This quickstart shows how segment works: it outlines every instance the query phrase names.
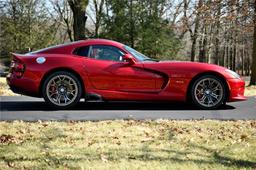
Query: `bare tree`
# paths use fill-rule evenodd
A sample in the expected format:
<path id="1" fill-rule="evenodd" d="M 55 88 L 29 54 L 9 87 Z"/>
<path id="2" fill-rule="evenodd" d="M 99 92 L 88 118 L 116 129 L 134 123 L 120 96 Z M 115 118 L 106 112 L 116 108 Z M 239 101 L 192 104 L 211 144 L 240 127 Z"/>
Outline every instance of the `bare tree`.
<path id="1" fill-rule="evenodd" d="M 102 21 L 104 14 L 104 6 L 105 0 L 94 0 L 89 4 L 90 8 L 90 11 L 85 13 L 88 14 L 86 15 L 90 18 L 94 25 L 94 34 L 93 36 L 97 38 L 99 37 L 99 33 L 102 22 Z"/>
<path id="2" fill-rule="evenodd" d="M 68 2 L 73 13 L 73 27 L 74 39 L 75 41 L 84 39 L 86 38 L 85 33 L 85 24 L 87 20 L 86 12 L 86 8 L 88 4 L 88 0 L 68 0 Z"/>
<path id="3" fill-rule="evenodd" d="M 252 59 L 253 61 L 252 60 L 251 71 L 252 73 L 251 74 L 250 85 L 256 85 L 256 0 L 254 2 L 254 28 L 253 43 L 253 48 Z"/>
<path id="4" fill-rule="evenodd" d="M 55 22 L 60 22 L 60 24 L 64 25 L 66 29 L 66 31 L 68 35 L 69 40 L 72 41 L 73 41 L 72 31 L 71 26 L 72 28 L 72 13 L 68 3 L 66 0 L 52 0 L 51 2 L 55 11 L 57 12 L 59 16 L 59 20 Z"/>

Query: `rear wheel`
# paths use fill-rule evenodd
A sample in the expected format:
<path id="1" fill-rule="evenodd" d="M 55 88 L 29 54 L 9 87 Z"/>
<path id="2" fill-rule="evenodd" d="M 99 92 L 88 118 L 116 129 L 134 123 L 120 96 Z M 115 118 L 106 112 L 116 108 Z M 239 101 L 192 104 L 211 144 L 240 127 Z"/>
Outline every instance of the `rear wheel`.
<path id="1" fill-rule="evenodd" d="M 65 109 L 73 106 L 79 102 L 82 94 L 82 87 L 80 82 L 76 76 L 71 73 L 64 71 L 59 71 L 54 73 L 47 77 L 43 85 L 43 89 L 42 89 L 44 100 L 52 106 L 58 109 Z"/>
<path id="2" fill-rule="evenodd" d="M 199 78 L 193 83 L 191 91 L 191 96 L 193 103 L 201 108 L 206 109 L 215 109 L 219 107 L 223 104 L 225 103 L 226 95 L 226 91 L 225 86 L 222 80 L 219 78 L 215 76 L 211 75 L 206 75 Z"/>

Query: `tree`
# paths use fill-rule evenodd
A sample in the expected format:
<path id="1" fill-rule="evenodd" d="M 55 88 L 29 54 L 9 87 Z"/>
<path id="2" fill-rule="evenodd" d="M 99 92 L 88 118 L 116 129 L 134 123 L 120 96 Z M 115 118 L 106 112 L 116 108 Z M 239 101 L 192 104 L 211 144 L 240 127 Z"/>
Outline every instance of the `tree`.
<path id="1" fill-rule="evenodd" d="M 88 0 L 68 0 L 68 2 L 73 13 L 73 27 L 74 39 L 75 41 L 80 40 L 82 40 L 86 38 L 85 33 L 85 24 L 87 20 L 87 16 L 85 16 L 86 12 L 86 8 L 88 4 Z"/>
<path id="2" fill-rule="evenodd" d="M 58 18 L 54 21 L 60 23 L 60 25 L 64 26 L 67 34 L 70 41 L 73 41 L 73 32 L 71 28 L 72 18 L 72 13 L 69 7 L 69 5 L 67 1 L 65 0 L 51 0 L 51 1 L 53 8 L 56 12 L 58 16 Z M 66 36 L 64 36 L 64 38 L 62 42 L 66 40 Z"/>
<path id="3" fill-rule="evenodd" d="M 188 23 L 186 23 L 189 30 L 192 42 L 191 51 L 191 61 L 195 61 L 196 41 L 197 43 L 198 33 L 199 25 L 201 12 L 201 8 L 203 3 L 203 0 L 199 0 L 198 2 L 198 6 L 196 8 L 197 10 L 195 18 L 194 30 L 193 32 L 191 26 L 189 26 L 188 21 L 186 21 Z M 188 7 L 188 3 L 187 0 L 184 0 L 184 11 L 186 11 Z M 184 12 L 185 19 L 186 18 L 187 18 L 187 16 Z M 186 19 L 187 20 L 189 19 Z"/>
<path id="4" fill-rule="evenodd" d="M 47 8 L 45 4 L 38 0 L 10 0 L 6 1 L 4 6 L 1 10 L 1 14 L 0 18 L 1 22 L 0 36 L 1 36 L 0 42 L 0 46 L 1 58 L 8 58 L 8 60 L 5 60 L 5 64 L 8 65 L 10 57 L 10 52 L 23 53 L 38 49 L 43 48 L 52 44 L 55 44 L 56 24 L 53 22 L 49 22 L 50 18 L 48 14 Z"/>
<path id="5" fill-rule="evenodd" d="M 105 14 L 103 25 L 103 31 L 100 36 L 101 37 L 112 39 L 123 43 L 135 48 L 145 54 L 154 58 L 169 59 L 174 59 L 176 54 L 179 49 L 179 41 L 171 27 L 171 23 L 167 20 L 163 18 L 164 13 L 166 5 L 166 0 L 155 1 L 139 0 L 141 1 L 131 0 L 106 0 L 106 7 L 109 12 Z"/>
<path id="6" fill-rule="evenodd" d="M 94 30 L 93 37 L 98 38 L 99 36 L 100 27 L 102 26 L 102 20 L 104 16 L 104 10 L 103 12 L 104 8 L 103 9 L 105 1 L 106 0 L 93 0 L 91 4 L 89 4 L 90 6 L 90 11 L 88 12 L 87 13 L 88 16 L 92 21 L 94 25 Z"/>
<path id="7" fill-rule="evenodd" d="M 106 4 L 107 12 L 105 15 L 103 22 L 103 30 L 100 36 L 100 37 L 112 39 L 126 44 L 131 45 L 129 31 L 129 23 L 130 19 L 128 11 L 128 0 L 106 0 Z"/>
<path id="8" fill-rule="evenodd" d="M 252 58 L 253 62 L 252 60 L 251 70 L 251 74 L 250 85 L 256 85 L 256 0 L 254 2 L 254 28 L 253 43 L 253 49 Z"/>

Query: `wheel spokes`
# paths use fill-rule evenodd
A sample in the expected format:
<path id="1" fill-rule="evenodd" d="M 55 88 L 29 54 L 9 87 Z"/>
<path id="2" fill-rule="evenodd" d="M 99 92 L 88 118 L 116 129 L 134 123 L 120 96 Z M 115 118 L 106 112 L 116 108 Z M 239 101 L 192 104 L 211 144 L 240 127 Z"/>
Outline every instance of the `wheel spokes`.
<path id="1" fill-rule="evenodd" d="M 194 94 L 197 101 L 197 102 L 203 106 L 207 107 L 211 107 L 216 105 L 219 103 L 223 96 L 223 88 L 221 84 L 218 80 L 211 78 L 205 78 L 198 82 L 196 85 Z"/>
<path id="2" fill-rule="evenodd" d="M 73 78 L 69 76 L 65 75 L 57 75 L 51 79 L 47 85 L 47 95 L 50 101 L 55 104 L 60 106 L 64 106 L 69 104 L 73 102 L 75 99 L 78 93 L 78 88 L 77 84 Z"/>

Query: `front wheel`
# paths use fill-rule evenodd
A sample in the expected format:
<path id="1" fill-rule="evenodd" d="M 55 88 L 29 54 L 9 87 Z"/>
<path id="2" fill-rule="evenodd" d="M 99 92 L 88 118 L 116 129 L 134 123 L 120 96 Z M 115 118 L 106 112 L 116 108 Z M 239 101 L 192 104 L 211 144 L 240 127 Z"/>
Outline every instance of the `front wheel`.
<path id="1" fill-rule="evenodd" d="M 46 78 L 42 87 L 42 93 L 44 98 L 46 102 L 55 108 L 60 109 L 64 109 L 69 108 L 73 106 L 79 102 L 82 94 L 82 87 L 80 82 L 76 76 L 71 73 L 64 71 L 59 71 L 52 74 Z"/>
<path id="2" fill-rule="evenodd" d="M 222 80 L 219 78 L 215 76 L 211 75 L 206 75 L 199 78 L 193 83 L 191 91 L 191 96 L 193 103 L 201 108 L 206 109 L 215 109 L 219 107 L 224 103 L 225 103 L 226 95 L 226 91 L 225 86 Z"/>

